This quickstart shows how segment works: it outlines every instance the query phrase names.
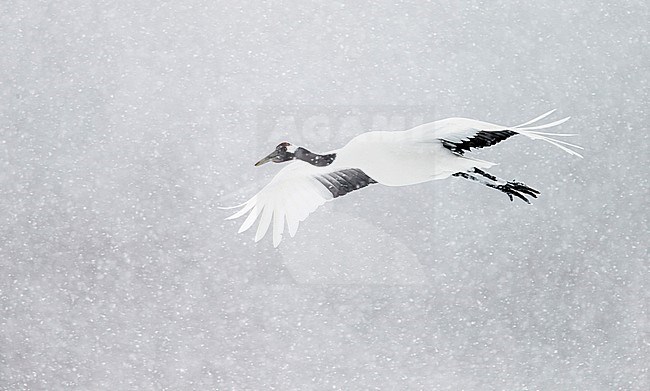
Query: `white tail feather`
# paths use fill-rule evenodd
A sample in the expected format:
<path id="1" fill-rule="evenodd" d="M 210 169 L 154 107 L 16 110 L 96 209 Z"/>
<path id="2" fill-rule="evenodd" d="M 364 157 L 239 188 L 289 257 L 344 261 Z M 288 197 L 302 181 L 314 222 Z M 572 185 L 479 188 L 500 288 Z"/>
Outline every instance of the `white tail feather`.
<path id="1" fill-rule="evenodd" d="M 550 115 L 556 111 L 556 109 L 553 109 L 531 120 L 516 126 L 514 127 L 517 128 L 523 127 L 525 126 L 536 122 Z"/>
<path id="2" fill-rule="evenodd" d="M 568 117 L 542 125 L 533 126 L 529 127 L 515 127 L 516 129 L 529 130 L 533 130 L 544 129 L 557 126 L 564 123 L 570 119 L 570 117 Z"/>
<path id="3" fill-rule="evenodd" d="M 584 157 L 580 154 L 558 143 L 557 140 L 553 140 L 548 138 L 544 138 L 543 140 L 565 151 L 570 154 L 578 157 L 582 158 Z"/>
<path id="4" fill-rule="evenodd" d="M 549 137 L 545 137 L 552 140 L 557 143 L 570 147 L 579 149 L 584 150 L 584 148 L 580 146 L 567 142 L 562 140 L 558 140 L 552 139 Z M 544 137 L 546 136 L 541 136 Z"/>
<path id="5" fill-rule="evenodd" d="M 582 158 L 583 156 L 569 148 L 568 147 L 580 149 L 584 149 L 583 147 L 561 140 L 554 139 L 548 136 L 559 137 L 567 137 L 574 136 L 574 134 L 564 134 L 537 132 L 536 130 L 554 127 L 563 124 L 571 118 L 568 117 L 542 125 L 530 126 L 526 126 L 535 123 L 553 113 L 556 110 L 552 110 L 529 121 L 511 128 L 512 130 L 529 138 L 535 140 L 541 140 L 555 146 L 572 155 L 577 156 Z"/>
<path id="6" fill-rule="evenodd" d="M 568 148 L 569 147 L 580 149 L 584 149 L 583 147 L 560 140 L 558 140 L 548 137 L 545 135 L 537 132 L 517 129 L 517 133 L 521 134 L 531 139 L 536 140 L 541 140 L 549 143 L 559 148 L 572 155 L 577 156 L 582 158 L 583 156 L 576 152 Z"/>
<path id="7" fill-rule="evenodd" d="M 576 136 L 579 134 L 575 134 L 557 133 L 539 132 L 535 131 L 536 134 L 547 136 L 562 137 L 569 137 Z"/>

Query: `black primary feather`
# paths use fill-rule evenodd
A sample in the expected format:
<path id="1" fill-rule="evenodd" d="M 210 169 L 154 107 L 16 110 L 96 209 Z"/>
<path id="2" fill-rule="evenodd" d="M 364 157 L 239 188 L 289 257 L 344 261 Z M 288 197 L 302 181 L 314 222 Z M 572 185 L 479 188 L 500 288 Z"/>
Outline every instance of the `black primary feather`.
<path id="1" fill-rule="evenodd" d="M 447 140 L 441 139 L 443 146 L 453 152 L 461 155 L 466 151 L 470 151 L 471 148 L 482 148 L 491 146 L 500 142 L 512 136 L 517 134 L 517 132 L 506 130 L 500 131 L 480 131 L 476 134 L 467 140 L 464 140 L 460 142 L 451 142 Z"/>

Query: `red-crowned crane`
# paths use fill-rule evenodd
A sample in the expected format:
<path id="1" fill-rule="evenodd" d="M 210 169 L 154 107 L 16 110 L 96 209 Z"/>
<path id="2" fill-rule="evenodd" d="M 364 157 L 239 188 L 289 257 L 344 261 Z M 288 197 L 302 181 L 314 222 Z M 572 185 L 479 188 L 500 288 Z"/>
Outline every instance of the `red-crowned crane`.
<path id="1" fill-rule="evenodd" d="M 512 200 L 516 197 L 528 203 L 528 197 L 536 198 L 540 192 L 519 182 L 501 180 L 483 170 L 496 164 L 465 155 L 473 148 L 489 147 L 517 134 L 536 140 L 543 140 L 575 156 L 582 156 L 568 147 L 583 149 L 578 146 L 552 137 L 574 136 L 569 134 L 544 133 L 537 130 L 553 127 L 566 122 L 568 118 L 541 125 L 533 125 L 551 114 L 553 110 L 518 126 L 505 126 L 464 118 L 450 118 L 424 124 L 405 131 L 372 131 L 356 136 L 340 149 L 321 154 L 283 142 L 272 152 L 254 165 L 259 166 L 268 162 L 280 163 L 291 161 L 258 193 L 246 202 L 233 208 L 242 208 L 228 219 L 235 219 L 249 213 L 238 232 L 246 231 L 259 219 L 255 241 L 262 239 L 272 224 L 273 242 L 275 248 L 279 245 L 286 225 L 292 238 L 295 234 L 300 222 L 326 202 L 354 191 L 376 183 L 388 186 L 405 186 L 454 176 L 472 180 L 503 192 Z"/>

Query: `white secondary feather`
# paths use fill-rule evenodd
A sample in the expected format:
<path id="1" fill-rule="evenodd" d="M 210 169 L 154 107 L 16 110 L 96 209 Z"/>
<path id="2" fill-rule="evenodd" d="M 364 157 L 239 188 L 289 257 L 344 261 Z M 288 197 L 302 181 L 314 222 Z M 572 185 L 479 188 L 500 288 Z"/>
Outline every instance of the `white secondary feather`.
<path id="1" fill-rule="evenodd" d="M 255 236 L 255 242 L 261 240 L 271 228 L 275 248 L 280 244 L 286 226 L 292 238 L 296 233 L 300 223 L 320 206 L 335 197 L 321 181 L 324 176 L 347 169 L 357 169 L 378 183 L 390 186 L 401 186 L 445 178 L 459 172 L 465 172 L 474 168 L 486 168 L 495 164 L 453 152 L 442 142 L 461 143 L 474 139 L 480 132 L 512 131 L 534 140 L 542 140 L 576 156 L 582 156 L 570 148 L 583 149 L 579 146 L 554 138 L 572 135 L 539 132 L 539 130 L 557 126 L 567 121 L 569 117 L 541 125 L 536 124 L 556 110 L 552 110 L 517 126 L 505 126 L 464 118 L 449 118 L 421 125 L 405 131 L 391 132 L 368 132 L 355 137 L 342 148 L 329 153 L 336 153 L 336 158 L 329 166 L 318 167 L 299 160 L 289 163 L 258 193 L 246 202 L 235 207 L 240 209 L 227 219 L 235 219 L 248 214 L 238 232 L 247 231 L 259 220 Z M 294 146 L 290 146 L 292 153 L 296 150 Z"/>

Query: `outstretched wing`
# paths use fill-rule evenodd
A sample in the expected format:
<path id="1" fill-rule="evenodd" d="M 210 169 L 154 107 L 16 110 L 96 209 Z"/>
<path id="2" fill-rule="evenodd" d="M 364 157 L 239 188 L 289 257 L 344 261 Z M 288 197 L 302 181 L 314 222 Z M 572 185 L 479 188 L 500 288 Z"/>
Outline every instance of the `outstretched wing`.
<path id="1" fill-rule="evenodd" d="M 231 216 L 227 220 L 239 218 L 248 213 L 247 217 L 240 228 L 239 233 L 246 231 L 259 221 L 255 238 L 256 243 L 264 237 L 272 223 L 273 227 L 273 243 L 276 248 L 281 241 L 286 222 L 291 238 L 296 234 L 300 222 L 326 202 L 377 182 L 358 169 L 352 168 L 316 167 L 301 161 L 296 161 L 286 166 L 258 193 L 245 203 L 238 206 L 240 210 Z"/>
<path id="2" fill-rule="evenodd" d="M 473 148 L 482 148 L 494 145 L 515 135 L 520 134 L 532 139 L 542 140 L 556 146 L 573 155 L 583 157 L 568 147 L 582 149 L 582 147 L 551 137 L 562 137 L 575 136 L 571 134 L 561 134 L 538 132 L 537 130 L 557 126 L 567 121 L 569 117 L 542 125 L 528 126 L 552 114 L 556 110 L 552 110 L 518 126 L 505 126 L 464 118 L 450 118 L 422 125 L 411 130 L 417 135 L 415 136 L 426 141 L 438 140 L 444 147 L 457 154 L 462 155 L 465 151 L 469 151 Z"/>

